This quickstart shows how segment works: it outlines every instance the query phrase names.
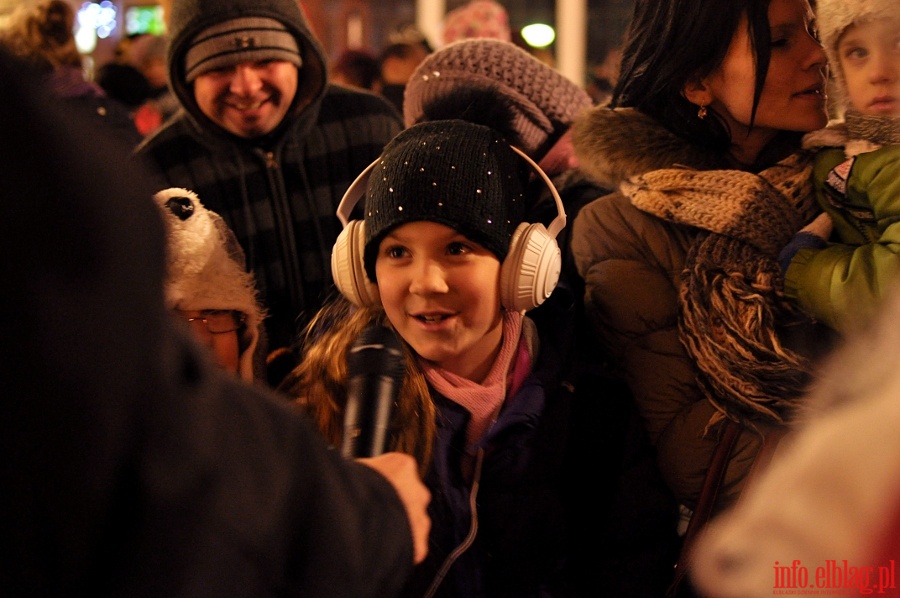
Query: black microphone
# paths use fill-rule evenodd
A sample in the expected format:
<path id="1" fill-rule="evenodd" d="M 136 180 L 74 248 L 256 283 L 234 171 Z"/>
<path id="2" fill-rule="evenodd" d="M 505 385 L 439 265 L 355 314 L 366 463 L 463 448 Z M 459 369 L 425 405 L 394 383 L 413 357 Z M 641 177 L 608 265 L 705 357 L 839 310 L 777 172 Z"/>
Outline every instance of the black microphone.
<path id="1" fill-rule="evenodd" d="M 379 323 L 365 329 L 350 348 L 348 355 L 348 394 L 343 426 L 342 455 L 347 458 L 374 457 L 386 452 L 388 437 L 388 430 L 392 407 L 400 391 L 406 367 L 402 345 L 394 331 Z"/>

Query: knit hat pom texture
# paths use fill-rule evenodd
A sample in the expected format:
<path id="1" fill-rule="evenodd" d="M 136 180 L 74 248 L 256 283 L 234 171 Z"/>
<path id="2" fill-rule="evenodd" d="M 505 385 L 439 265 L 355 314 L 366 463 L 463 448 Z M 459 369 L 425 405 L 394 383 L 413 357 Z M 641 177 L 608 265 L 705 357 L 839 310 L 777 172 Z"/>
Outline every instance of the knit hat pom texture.
<path id="1" fill-rule="evenodd" d="M 548 151 L 548 141 L 558 139 L 581 112 L 592 105 L 591 99 L 585 90 L 552 68 L 512 43 L 489 39 L 470 39 L 450 44 L 426 57 L 413 74 L 406 87 L 404 99 L 404 119 L 407 126 L 420 121 L 427 112 L 429 104 L 462 88 L 483 88 L 492 90 L 510 103 L 514 112 L 513 125 L 521 141 L 520 148 L 536 161 L 544 156 L 537 154 Z"/>

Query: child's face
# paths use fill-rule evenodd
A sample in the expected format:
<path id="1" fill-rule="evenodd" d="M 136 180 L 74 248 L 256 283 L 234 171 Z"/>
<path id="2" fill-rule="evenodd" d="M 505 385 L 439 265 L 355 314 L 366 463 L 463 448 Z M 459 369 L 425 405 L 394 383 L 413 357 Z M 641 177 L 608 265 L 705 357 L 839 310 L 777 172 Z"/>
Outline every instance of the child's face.
<path id="1" fill-rule="evenodd" d="M 189 322 L 192 333 L 198 342 L 209 349 L 216 363 L 225 370 L 233 374 L 238 375 L 240 358 L 239 339 L 240 322 L 235 318 L 235 312 L 227 310 L 219 310 L 189 311 L 177 310 L 178 314 Z"/>
<path id="2" fill-rule="evenodd" d="M 480 383 L 487 375 L 499 350 L 502 338 L 502 320 L 499 288 L 500 262 L 494 254 L 450 227 L 432 222 L 419 221 L 404 224 L 396 228 L 381 241 L 375 265 L 379 293 L 387 316 L 399 334 L 419 355 L 446 370 Z"/>
<path id="3" fill-rule="evenodd" d="M 840 64 L 847 86 L 850 103 L 859 112 L 866 115 L 900 116 L 900 19 L 878 19 L 849 26 L 840 38 L 837 49 Z"/>

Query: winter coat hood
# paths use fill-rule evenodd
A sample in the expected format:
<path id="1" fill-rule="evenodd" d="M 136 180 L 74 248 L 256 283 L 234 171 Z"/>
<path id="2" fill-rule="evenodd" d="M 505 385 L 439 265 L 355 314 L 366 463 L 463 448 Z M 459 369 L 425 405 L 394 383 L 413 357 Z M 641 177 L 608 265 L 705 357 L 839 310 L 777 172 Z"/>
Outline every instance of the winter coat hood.
<path id="1" fill-rule="evenodd" d="M 659 169 L 684 167 L 696 170 L 738 169 L 756 172 L 774 164 L 799 148 L 801 133 L 784 132 L 771 141 L 758 156 L 755 164 L 749 167 L 739 167 L 725 154 L 716 150 L 701 148 L 674 133 L 653 118 L 633 108 L 613 108 L 599 106 L 582 113 L 573 124 L 573 143 L 579 162 L 579 169 L 601 187 L 614 189 L 629 178 Z"/>
<path id="2" fill-rule="evenodd" d="M 193 39 L 202 31 L 212 26 L 235 18 L 259 17 L 272 18 L 282 23 L 296 38 L 302 58 L 298 79 L 298 87 L 292 110 L 295 115 L 323 96 L 327 81 L 326 54 L 312 32 L 297 0 L 179 0 L 173 3 L 169 26 L 170 32 L 170 42 L 167 52 L 167 61 L 170 85 L 174 93 L 193 119 L 208 124 L 213 124 L 200 110 L 194 98 L 192 86 L 186 83 L 185 57 Z"/>

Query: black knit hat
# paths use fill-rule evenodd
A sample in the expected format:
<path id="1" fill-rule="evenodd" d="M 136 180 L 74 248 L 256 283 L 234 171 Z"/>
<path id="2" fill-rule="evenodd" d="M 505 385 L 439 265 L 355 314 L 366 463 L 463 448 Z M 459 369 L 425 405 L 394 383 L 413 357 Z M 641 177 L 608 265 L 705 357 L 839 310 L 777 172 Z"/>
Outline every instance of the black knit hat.
<path id="1" fill-rule="evenodd" d="M 451 227 L 495 254 L 501 262 L 507 256 L 511 236 L 524 217 L 524 190 L 529 170 L 527 165 L 494 129 L 459 120 L 442 120 L 418 124 L 404 130 L 387 144 L 368 181 L 366 200 L 364 262 L 368 278 L 375 282 L 375 262 L 380 241 L 392 230 L 402 224 L 415 221 L 432 221 Z"/>

